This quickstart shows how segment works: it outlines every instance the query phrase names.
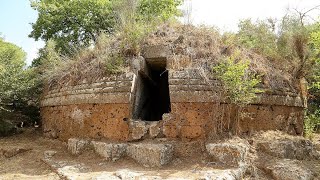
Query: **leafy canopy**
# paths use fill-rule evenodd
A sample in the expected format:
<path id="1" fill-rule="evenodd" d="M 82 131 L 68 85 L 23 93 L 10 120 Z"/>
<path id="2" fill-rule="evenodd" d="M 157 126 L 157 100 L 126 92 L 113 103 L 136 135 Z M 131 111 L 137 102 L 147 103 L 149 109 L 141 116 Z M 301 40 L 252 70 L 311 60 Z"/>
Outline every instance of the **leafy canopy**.
<path id="1" fill-rule="evenodd" d="M 25 65 L 25 58 L 26 54 L 22 49 L 11 43 L 7 42 L 0 38 L 0 112 L 7 109 L 7 107 L 11 105 L 16 101 L 21 101 L 28 100 L 28 90 L 33 87 L 36 83 L 35 75 L 31 69 L 24 69 Z"/>
<path id="2" fill-rule="evenodd" d="M 115 31 L 116 25 L 120 19 L 115 12 L 118 11 L 119 4 L 127 3 L 136 4 L 137 12 L 134 16 L 135 19 L 142 19 L 146 20 L 158 18 L 159 20 L 166 20 L 173 16 L 178 15 L 178 11 L 177 7 L 183 2 L 180 0 L 75 0 L 31 0 L 31 6 L 40 13 L 37 21 L 32 25 L 33 29 L 29 36 L 35 38 L 36 40 L 41 39 L 47 42 L 50 39 L 56 41 L 58 48 L 62 49 L 62 53 L 67 54 L 75 47 L 85 47 L 96 41 L 99 34 L 102 32 L 109 34 Z"/>
<path id="3" fill-rule="evenodd" d="M 115 20 L 112 8 L 112 2 L 109 0 L 62 0 L 31 0 L 31 6 L 40 13 L 37 21 L 32 26 L 33 30 L 29 36 L 35 38 L 36 40 L 40 39 L 47 41 L 50 39 L 54 39 L 59 47 L 65 50 L 70 46 L 85 46 L 90 45 L 91 41 L 95 41 L 100 31 L 103 31 L 109 33 L 113 31 Z"/>

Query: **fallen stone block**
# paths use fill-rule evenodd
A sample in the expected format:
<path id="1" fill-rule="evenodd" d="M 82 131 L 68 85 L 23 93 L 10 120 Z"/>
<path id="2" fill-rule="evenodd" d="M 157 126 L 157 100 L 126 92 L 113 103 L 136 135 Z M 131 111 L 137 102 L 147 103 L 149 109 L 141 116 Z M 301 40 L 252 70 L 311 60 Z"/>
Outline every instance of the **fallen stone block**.
<path id="1" fill-rule="evenodd" d="M 247 155 L 248 147 L 247 147 L 244 145 L 238 144 L 240 145 L 236 145 L 229 143 L 219 143 L 215 144 L 211 143 L 213 144 L 208 144 L 206 145 L 206 149 L 213 161 L 214 161 L 224 166 L 235 167 L 239 167 L 241 162 L 244 162 L 245 160 L 245 156 Z"/>
<path id="2" fill-rule="evenodd" d="M 294 159 L 302 160 L 308 158 L 313 157 L 313 150 L 314 152 L 313 146 L 311 141 L 304 139 L 295 140 L 287 139 L 279 139 L 281 140 L 265 141 L 258 142 L 257 141 L 256 146 L 259 152 L 260 151 L 275 157 L 283 158 Z"/>
<path id="3" fill-rule="evenodd" d="M 284 160 L 279 160 L 266 163 L 262 168 L 266 173 L 272 175 L 273 179 L 280 180 L 310 180 L 314 179 L 314 175 L 311 170 L 310 170 L 300 162 L 296 160 L 282 159 Z"/>
<path id="4" fill-rule="evenodd" d="M 91 142 L 96 153 L 97 153 L 101 156 L 105 158 L 106 160 L 111 161 L 115 161 L 126 155 L 127 144 L 118 144 L 102 142 L 93 141 Z"/>
<path id="5" fill-rule="evenodd" d="M 151 138 L 155 138 L 159 136 L 161 133 L 161 126 L 159 122 L 151 122 L 149 128 L 149 135 Z"/>
<path id="6" fill-rule="evenodd" d="M 148 128 L 147 124 L 143 121 L 137 120 L 129 120 L 129 139 L 132 140 L 138 140 L 142 138 L 147 134 Z"/>
<path id="7" fill-rule="evenodd" d="M 89 147 L 90 143 L 90 141 L 88 140 L 74 138 L 70 138 L 68 141 L 68 150 L 72 153 L 70 154 L 77 155 L 78 155 L 82 153 L 83 151 L 84 150 Z"/>
<path id="8" fill-rule="evenodd" d="M 173 146 L 169 144 L 155 144 L 141 143 L 139 144 L 130 144 L 127 149 L 127 155 L 135 160 L 142 165 L 146 167 L 159 167 L 163 166 L 167 164 L 172 160 L 173 156 Z"/>

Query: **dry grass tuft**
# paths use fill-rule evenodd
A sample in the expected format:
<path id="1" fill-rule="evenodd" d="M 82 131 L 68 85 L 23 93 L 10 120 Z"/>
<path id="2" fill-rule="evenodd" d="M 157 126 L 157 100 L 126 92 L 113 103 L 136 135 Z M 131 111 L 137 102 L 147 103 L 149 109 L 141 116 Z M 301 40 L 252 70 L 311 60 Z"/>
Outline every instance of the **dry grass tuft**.
<path id="1" fill-rule="evenodd" d="M 263 57 L 263 56 L 238 46 L 234 42 L 236 37 L 230 37 L 219 34 L 218 29 L 203 26 L 197 27 L 190 25 L 169 24 L 165 24 L 147 38 L 144 43 L 145 46 L 161 44 L 169 46 L 174 54 L 169 59 L 171 69 L 200 68 L 206 73 L 208 77 L 212 76 L 210 74 L 212 67 L 219 63 L 224 57 L 229 56 L 236 50 L 240 50 L 242 59 L 250 60 L 250 71 L 262 77 L 262 81 L 261 88 L 266 89 L 267 93 L 283 95 L 288 93 L 295 95 L 298 91 L 297 81 L 294 77 L 295 69 L 296 65 L 283 60 L 284 61 L 277 61 Z"/>
<path id="2" fill-rule="evenodd" d="M 195 68 L 201 69 L 209 78 L 212 77 L 211 72 L 213 66 L 218 64 L 221 60 L 230 55 L 235 51 L 240 51 L 242 59 L 250 60 L 250 71 L 262 77 L 261 88 L 266 89 L 266 93 L 286 95 L 288 92 L 294 95 L 298 92 L 298 86 L 297 81 L 294 77 L 294 64 L 283 61 L 279 61 L 271 60 L 255 53 L 238 46 L 232 42 L 235 37 L 227 38 L 219 33 L 217 29 L 203 26 L 199 27 L 171 23 L 162 25 L 142 40 L 141 48 L 152 45 L 165 45 L 171 48 L 172 54 L 169 58 L 169 69 L 178 70 L 176 69 Z M 109 36 L 103 35 L 93 49 L 87 49 L 79 50 L 77 54 L 71 58 L 62 58 L 62 62 L 50 71 L 48 80 L 50 87 L 59 87 L 84 83 L 92 82 L 100 78 L 114 74 L 123 73 L 129 70 L 130 59 L 134 56 L 140 56 L 140 52 L 124 54 L 121 36 Z"/>

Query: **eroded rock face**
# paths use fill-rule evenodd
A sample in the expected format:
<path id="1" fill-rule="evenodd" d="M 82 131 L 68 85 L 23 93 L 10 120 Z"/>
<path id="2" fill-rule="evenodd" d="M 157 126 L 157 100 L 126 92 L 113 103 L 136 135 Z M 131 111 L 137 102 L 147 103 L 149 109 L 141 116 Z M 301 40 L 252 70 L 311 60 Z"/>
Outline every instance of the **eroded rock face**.
<path id="1" fill-rule="evenodd" d="M 58 151 L 47 150 L 49 151 L 45 151 L 44 153 L 44 157 L 45 159 L 49 159 L 53 157 L 57 152 Z"/>
<path id="2" fill-rule="evenodd" d="M 155 138 L 161 135 L 161 125 L 163 125 L 159 122 L 151 122 L 149 126 L 149 135 L 151 138 Z"/>
<path id="3" fill-rule="evenodd" d="M 139 88 L 144 87 L 143 83 L 137 80 L 140 70 L 146 71 L 145 65 L 149 59 L 145 61 L 140 57 L 132 62 L 132 72 L 102 78 L 90 83 L 85 83 L 51 90 L 44 93 L 44 97 L 41 102 L 41 113 L 44 133 L 49 137 L 64 140 L 74 137 L 87 137 L 95 139 L 104 138 L 110 140 L 121 141 L 125 142 L 158 137 L 162 135 L 166 138 L 175 138 L 188 141 L 193 140 L 209 140 L 217 136 L 222 129 L 232 132 L 236 127 L 239 134 L 250 134 L 257 131 L 280 130 L 295 135 L 301 135 L 303 131 L 303 104 L 299 95 L 293 93 L 289 96 L 285 94 L 279 95 L 260 94 L 255 103 L 242 108 L 245 113 L 250 116 L 239 117 L 239 122 L 235 122 L 238 108 L 233 105 L 225 103 L 221 93 L 221 82 L 213 78 L 205 78 L 202 72 L 198 69 L 192 68 L 168 71 L 168 96 L 170 96 L 170 114 L 164 114 L 160 126 L 141 120 L 129 120 L 133 118 L 142 118 L 136 114 L 144 112 L 143 104 L 148 98 Z M 160 56 L 161 52 L 156 49 L 150 51 L 150 57 Z"/>
<path id="4" fill-rule="evenodd" d="M 296 160 L 292 160 L 284 159 L 282 160 L 272 161 L 267 163 L 263 168 L 266 172 L 271 174 L 272 177 L 276 180 L 310 180 L 314 179 L 314 174 L 306 167 L 300 162 Z"/>
<path id="5" fill-rule="evenodd" d="M 146 167 L 160 167 L 167 164 L 172 160 L 173 156 L 173 149 L 172 145 L 168 144 L 156 144 L 141 143 L 137 144 L 130 144 L 127 148 L 127 152 L 128 156 L 132 158 L 141 164 Z"/>
<path id="6" fill-rule="evenodd" d="M 148 131 L 148 127 L 145 121 L 137 120 L 129 120 L 129 139 L 132 140 L 138 140 L 142 138 L 146 135 Z"/>
<path id="7" fill-rule="evenodd" d="M 225 142 L 223 143 L 219 143 L 213 144 L 215 143 L 207 144 L 206 147 L 207 151 L 214 162 L 216 162 L 224 166 L 237 167 L 238 167 L 243 164 L 244 164 L 249 148 L 245 143 L 239 143 L 241 142 L 235 143 L 229 142 Z"/>
<path id="8" fill-rule="evenodd" d="M 122 144 L 110 143 L 93 141 L 91 142 L 96 153 L 97 153 L 101 156 L 105 158 L 106 160 L 111 161 L 115 161 L 126 155 L 126 152 L 127 144 Z"/>
<path id="9" fill-rule="evenodd" d="M 74 138 L 70 138 L 68 141 L 68 150 L 72 153 L 70 154 L 77 155 L 78 155 L 82 153 L 84 149 L 85 150 L 90 144 L 90 142 L 91 141 L 82 139 Z"/>
<path id="10" fill-rule="evenodd" d="M 295 159 L 301 160 L 313 158 L 318 158 L 318 156 L 315 148 L 313 144 L 310 140 L 300 137 L 289 136 L 279 132 L 278 133 L 274 133 L 269 135 L 267 133 L 263 133 L 260 137 L 255 138 L 255 145 L 257 150 L 272 156 L 280 158 Z M 270 137 L 277 137 L 272 139 Z"/>

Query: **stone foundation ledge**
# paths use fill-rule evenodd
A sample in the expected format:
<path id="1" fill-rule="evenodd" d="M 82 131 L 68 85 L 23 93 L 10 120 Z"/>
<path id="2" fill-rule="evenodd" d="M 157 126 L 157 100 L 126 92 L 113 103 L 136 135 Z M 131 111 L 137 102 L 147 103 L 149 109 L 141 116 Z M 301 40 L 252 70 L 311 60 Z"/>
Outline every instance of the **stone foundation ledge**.
<path id="1" fill-rule="evenodd" d="M 150 143 L 110 143 L 106 142 L 94 141 L 83 139 L 72 138 L 68 140 L 68 149 L 72 155 L 79 155 L 86 150 L 91 148 L 98 154 L 104 158 L 108 161 L 116 161 L 126 156 L 130 157 L 143 166 L 148 167 L 161 167 L 168 164 L 172 161 L 173 157 L 173 147 L 171 144 L 157 143 L 158 144 Z"/>

